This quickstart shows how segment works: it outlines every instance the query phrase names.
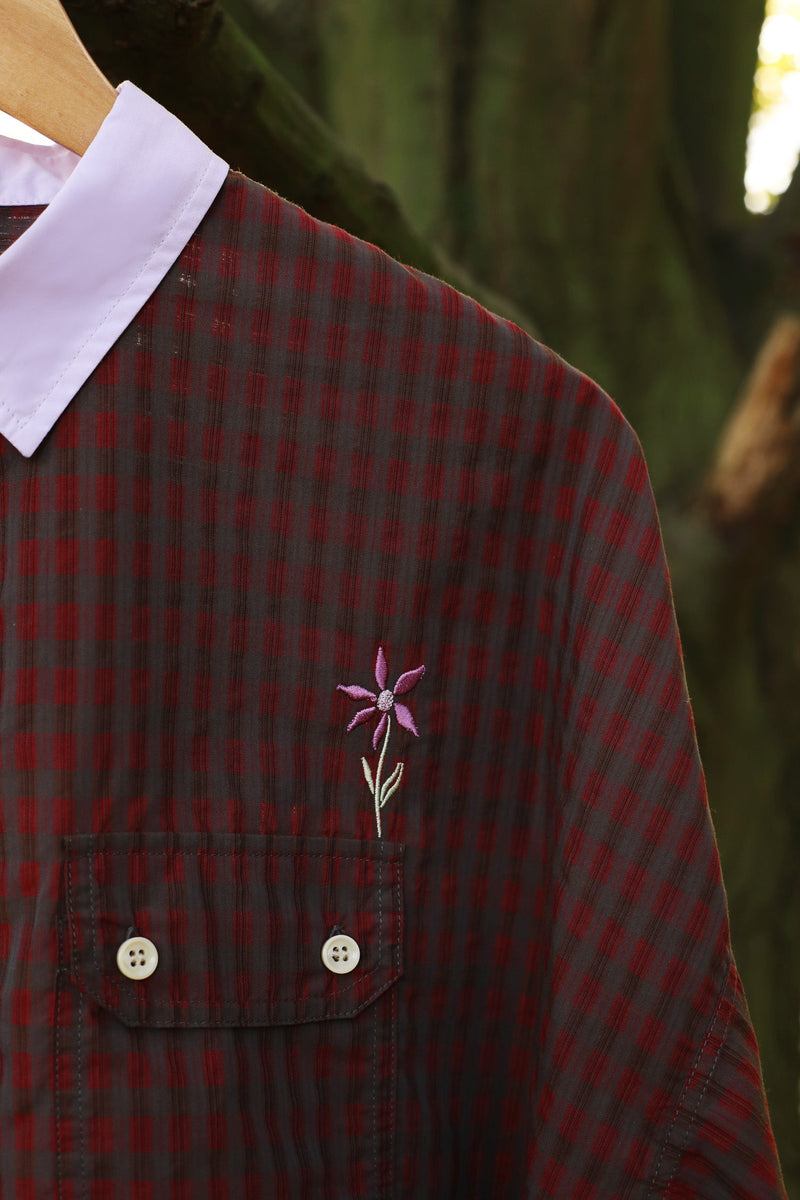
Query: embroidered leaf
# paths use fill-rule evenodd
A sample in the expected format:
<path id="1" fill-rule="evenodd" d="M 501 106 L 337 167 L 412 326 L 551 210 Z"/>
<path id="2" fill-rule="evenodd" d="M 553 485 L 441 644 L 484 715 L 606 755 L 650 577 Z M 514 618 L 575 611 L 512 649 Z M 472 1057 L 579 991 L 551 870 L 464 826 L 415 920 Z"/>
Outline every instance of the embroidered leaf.
<path id="1" fill-rule="evenodd" d="M 375 789 L 371 770 L 365 757 L 362 756 L 362 765 L 365 778 L 371 793 L 374 795 Z"/>
<path id="2" fill-rule="evenodd" d="M 383 807 L 387 801 L 400 784 L 404 767 L 404 763 L 397 763 L 395 768 L 391 775 L 386 779 L 381 789 L 380 807 Z"/>

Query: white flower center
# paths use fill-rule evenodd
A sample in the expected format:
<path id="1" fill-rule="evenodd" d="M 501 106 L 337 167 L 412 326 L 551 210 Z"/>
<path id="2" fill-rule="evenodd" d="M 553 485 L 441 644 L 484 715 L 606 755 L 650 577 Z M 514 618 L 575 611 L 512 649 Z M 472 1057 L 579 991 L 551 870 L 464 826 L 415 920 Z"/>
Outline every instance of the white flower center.
<path id="1" fill-rule="evenodd" d="M 387 712 L 392 706 L 394 702 L 393 692 L 385 690 L 380 693 L 376 702 L 376 707 L 382 712 Z"/>

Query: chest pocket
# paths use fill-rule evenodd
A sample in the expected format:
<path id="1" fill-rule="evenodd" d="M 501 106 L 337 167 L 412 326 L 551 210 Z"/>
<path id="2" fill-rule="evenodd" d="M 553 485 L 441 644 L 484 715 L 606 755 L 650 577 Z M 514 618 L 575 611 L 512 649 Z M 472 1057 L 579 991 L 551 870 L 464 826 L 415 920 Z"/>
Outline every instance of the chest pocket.
<path id="1" fill-rule="evenodd" d="M 121 1184 L 136 1178 L 156 1193 L 179 1180 L 188 1195 L 205 1194 L 217 1182 L 225 1195 L 391 1196 L 397 1052 L 397 982 L 403 974 L 403 845 L 397 843 L 248 834 L 166 833 L 92 833 L 63 839 L 57 1037 L 58 1121 L 64 1128 L 63 1180 L 110 1177 Z M 119 965 L 117 955 L 124 943 L 132 947 L 129 970 Z M 94 1136 L 111 1120 L 113 1144 Z"/>

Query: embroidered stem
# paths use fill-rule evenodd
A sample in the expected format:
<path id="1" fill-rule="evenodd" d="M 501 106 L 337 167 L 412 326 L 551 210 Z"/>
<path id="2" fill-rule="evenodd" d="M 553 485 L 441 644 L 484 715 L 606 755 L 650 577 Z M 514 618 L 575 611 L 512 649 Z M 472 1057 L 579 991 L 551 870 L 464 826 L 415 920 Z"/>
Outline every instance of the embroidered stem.
<path id="1" fill-rule="evenodd" d="M 381 774 L 388 745 L 389 736 L 391 731 L 391 717 L 387 713 L 387 727 L 375 776 L 374 791 L 376 820 L 377 824 L 377 836 L 381 838 L 381 831 L 380 808 L 382 807 L 381 796 Z"/>

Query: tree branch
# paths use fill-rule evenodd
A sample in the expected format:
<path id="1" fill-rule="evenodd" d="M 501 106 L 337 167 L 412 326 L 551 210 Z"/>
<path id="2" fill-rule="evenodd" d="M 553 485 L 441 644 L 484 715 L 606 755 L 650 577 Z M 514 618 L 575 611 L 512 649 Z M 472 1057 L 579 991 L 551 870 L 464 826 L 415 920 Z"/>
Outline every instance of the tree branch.
<path id="1" fill-rule="evenodd" d="M 744 551 L 771 535 L 795 506 L 800 490 L 800 316 L 785 313 L 776 321 L 759 353 L 738 404 L 723 431 L 715 460 L 698 496 L 698 508 L 714 531 L 729 545 Z"/>

